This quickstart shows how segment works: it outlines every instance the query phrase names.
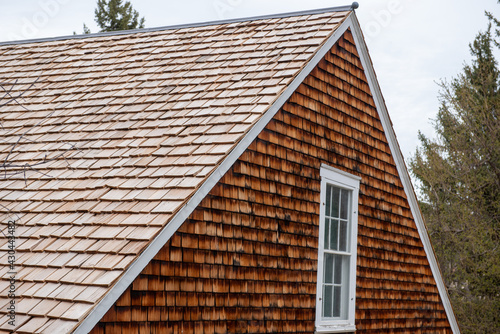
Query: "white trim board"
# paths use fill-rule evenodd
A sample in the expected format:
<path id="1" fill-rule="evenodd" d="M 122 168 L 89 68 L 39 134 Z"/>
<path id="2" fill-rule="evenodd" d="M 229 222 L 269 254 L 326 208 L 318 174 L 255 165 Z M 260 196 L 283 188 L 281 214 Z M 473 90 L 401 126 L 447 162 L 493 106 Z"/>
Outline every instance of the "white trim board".
<path id="1" fill-rule="evenodd" d="M 351 31 L 356 42 L 356 47 L 361 60 L 376 107 L 393 157 L 396 163 L 397 170 L 405 191 L 415 223 L 434 277 L 442 301 L 451 327 L 454 334 L 460 334 L 459 328 L 449 297 L 428 233 L 422 215 L 404 159 L 400 150 L 394 130 L 385 103 L 368 51 L 359 23 L 355 15 L 350 15 L 348 19 L 351 23 Z"/>
<path id="2" fill-rule="evenodd" d="M 315 329 L 317 333 L 343 333 L 356 332 L 355 319 L 357 255 L 359 194 L 360 184 L 362 179 L 358 176 L 346 172 L 322 163 L 320 169 L 321 182 L 319 222 L 318 261 L 316 291 Z M 324 244 L 326 219 L 325 221 L 325 204 L 327 200 L 327 185 L 348 190 L 351 198 L 350 203 L 348 223 L 349 229 L 348 249 L 343 254 L 336 250 L 342 257 L 349 256 L 349 270 L 344 272 L 345 262 L 342 266 L 343 276 L 341 280 L 341 285 L 343 290 L 348 287 L 347 294 L 343 296 L 340 319 L 324 319 L 322 315 L 324 305 L 322 301 L 324 297 L 323 291 L 324 279 L 324 266 L 322 265 L 326 253 L 333 254 L 331 249 L 325 249 Z"/>
<path id="3" fill-rule="evenodd" d="M 118 281 L 92 310 L 76 329 L 74 333 L 83 334 L 91 331 L 146 266 L 169 240 L 182 224 L 255 139 L 319 62 L 334 45 L 347 29 L 351 29 L 364 70 L 393 156 L 421 239 L 435 280 L 451 326 L 454 334 L 459 334 L 460 332 L 433 250 L 403 158 L 384 102 L 359 24 L 355 15 L 351 12 L 348 16 L 333 33 L 292 82 L 228 155 L 225 159 L 198 189 L 190 200 L 183 206 L 166 226 L 125 272 Z"/>

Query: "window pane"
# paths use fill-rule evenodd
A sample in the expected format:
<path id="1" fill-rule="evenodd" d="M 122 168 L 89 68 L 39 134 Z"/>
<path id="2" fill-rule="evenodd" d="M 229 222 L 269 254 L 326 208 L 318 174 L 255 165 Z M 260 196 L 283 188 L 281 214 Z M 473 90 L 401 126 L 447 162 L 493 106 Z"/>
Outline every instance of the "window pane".
<path id="1" fill-rule="evenodd" d="M 333 185 L 327 180 L 322 184 L 324 193 L 323 193 L 321 210 L 325 210 L 320 214 L 324 217 L 321 223 L 324 235 L 323 239 L 319 244 L 324 247 L 319 250 L 323 261 L 320 265 L 323 271 L 322 277 L 319 278 L 318 283 L 322 299 L 318 306 L 323 308 L 319 311 L 323 321 L 327 322 L 348 319 L 349 295 L 350 290 L 349 271 L 351 257 L 350 253 L 355 245 L 355 241 L 351 240 L 350 232 L 353 228 L 350 221 L 352 214 L 352 201 L 353 191 L 344 189 L 340 186 Z"/>
<path id="2" fill-rule="evenodd" d="M 342 264 L 343 260 L 343 256 L 339 255 L 335 255 L 335 262 L 334 269 L 335 267 L 334 274 L 334 283 L 337 284 L 341 284 L 342 282 L 342 270 L 343 266 Z"/>
<path id="3" fill-rule="evenodd" d="M 338 188 L 333 188 L 332 201 L 332 209 L 331 216 L 337 218 L 339 217 L 339 203 L 340 189 Z"/>
<path id="4" fill-rule="evenodd" d="M 327 184 L 326 191 L 326 207 L 325 216 L 331 216 L 331 194 L 332 186 L 328 185 Z"/>
<path id="5" fill-rule="evenodd" d="M 338 229 L 339 221 L 337 220 L 333 220 L 332 218 L 331 222 L 330 235 L 330 245 L 329 249 L 334 250 L 338 250 Z"/>
<path id="6" fill-rule="evenodd" d="M 324 282 L 327 283 L 333 283 L 333 276 L 334 264 L 333 266 L 334 255 L 330 254 L 325 254 L 324 261 Z"/>
<path id="7" fill-rule="evenodd" d="M 323 298 L 323 317 L 332 317 L 333 315 L 333 310 L 332 306 L 333 302 L 333 287 L 328 285 L 324 285 Z"/>
<path id="8" fill-rule="evenodd" d="M 347 232 L 347 222 L 345 221 L 340 221 L 339 246 L 339 250 L 342 251 L 347 251 L 347 237 L 348 239 Z"/>
<path id="9" fill-rule="evenodd" d="M 329 241 L 330 237 L 330 219 L 325 219 L 325 227 L 324 244 L 324 248 L 326 249 L 330 249 L 330 245 Z"/>
<path id="10" fill-rule="evenodd" d="M 349 218 L 348 217 L 349 199 L 349 191 L 344 189 L 341 192 L 341 211 L 340 218 L 345 219 Z"/>
<path id="11" fill-rule="evenodd" d="M 335 286 L 334 289 L 334 298 L 333 303 L 334 301 L 333 308 L 333 316 L 336 317 L 340 317 L 341 301 L 341 287 L 339 286 Z"/>

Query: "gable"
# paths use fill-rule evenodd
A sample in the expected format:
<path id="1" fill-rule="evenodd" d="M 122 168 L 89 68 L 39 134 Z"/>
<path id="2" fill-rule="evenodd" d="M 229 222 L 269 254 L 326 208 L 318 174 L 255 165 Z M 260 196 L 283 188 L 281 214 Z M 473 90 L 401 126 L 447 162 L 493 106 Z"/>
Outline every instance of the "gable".
<path id="1" fill-rule="evenodd" d="M 190 27 L 183 27 L 25 42 L 0 44 L 0 75 L 11 95 L 20 99 L 2 107 L 0 118 L 4 139 L 0 145 L 1 157 L 11 163 L 8 177 L 0 177 L 0 223 L 5 228 L 11 216 L 17 216 L 17 323 L 14 329 L 6 323 L 0 324 L 0 329 L 27 333 L 37 330 L 69 332 L 94 314 L 103 315 L 101 308 L 108 299 L 114 301 L 129 284 L 165 242 L 161 237 L 170 233 L 166 226 L 176 229 L 175 220 L 185 219 L 203 196 L 203 187 L 229 154 L 290 84 L 350 13 L 346 11 L 328 13 L 323 12 Z M 2 272 L 8 272 L 5 240 L 1 248 Z M 10 301 L 3 288 L 0 296 L 5 305 Z M 36 164 L 33 169 L 23 169 L 26 164 Z M 7 310 L 1 307 L 0 314 L 5 315 Z M 2 275 L 2 284 L 9 281 Z"/>
<path id="2" fill-rule="evenodd" d="M 314 332 L 319 212 L 320 165 L 326 164 L 362 177 L 359 200 L 356 320 L 357 333 L 403 332 L 453 333 L 422 242 L 368 82 L 351 33 L 348 29 L 301 84 L 166 244 L 94 328 L 93 333 L 105 333 L 126 328 L 131 331 L 216 332 Z"/>

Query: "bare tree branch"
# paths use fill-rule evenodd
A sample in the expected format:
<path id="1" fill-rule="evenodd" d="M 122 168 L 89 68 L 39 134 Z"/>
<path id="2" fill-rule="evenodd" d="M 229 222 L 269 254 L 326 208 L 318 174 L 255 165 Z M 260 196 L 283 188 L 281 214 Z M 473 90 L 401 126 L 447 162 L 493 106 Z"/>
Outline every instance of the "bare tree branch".
<path id="1" fill-rule="evenodd" d="M 29 111 L 29 109 L 28 109 L 22 105 L 19 101 L 27 91 L 31 89 L 38 81 L 40 77 L 38 77 L 34 82 L 30 83 L 30 86 L 26 89 L 20 92 L 18 96 L 12 96 L 11 92 L 17 84 L 18 80 L 17 78 L 13 83 L 4 82 L 0 82 L 0 89 L 4 91 L 5 92 L 4 96 L 0 97 L 0 108 L 6 105 L 11 102 L 14 102 L 26 110 Z M 12 86 L 8 90 L 4 87 L 8 85 Z M 2 100 L 7 99 L 7 102 Z"/>
<path id="2" fill-rule="evenodd" d="M 74 150 L 80 151 L 74 144 L 66 143 L 69 147 L 52 157 L 45 156 L 41 161 L 30 163 L 19 164 L 12 161 L 12 157 L 16 149 L 21 145 L 25 143 L 37 143 L 37 141 L 26 137 L 28 134 L 35 129 L 40 127 L 43 123 L 53 115 L 53 111 L 43 117 L 40 121 L 30 127 L 21 134 L 17 136 L 17 140 L 13 143 L 1 138 L 1 142 L 6 143 L 10 145 L 10 149 L 0 164 L 0 171 L 1 169 L 0 179 L 7 179 L 18 175 L 22 175 L 27 185 L 28 172 L 32 171 L 46 177 L 51 177 L 50 174 L 41 171 L 40 168 L 52 162 L 62 158 L 70 168 L 67 158 L 67 153 Z M 10 103 L 18 105 L 28 112 L 33 112 L 20 102 L 25 99 L 23 96 L 39 81 L 40 76 L 33 82 L 29 83 L 28 87 L 16 94 L 13 94 L 15 86 L 18 85 L 18 80 L 11 82 L 0 82 L 0 91 L 4 92 L 3 96 L 0 96 L 0 108 L 5 106 Z M 4 129 L 3 125 L 0 121 L 0 126 Z"/>

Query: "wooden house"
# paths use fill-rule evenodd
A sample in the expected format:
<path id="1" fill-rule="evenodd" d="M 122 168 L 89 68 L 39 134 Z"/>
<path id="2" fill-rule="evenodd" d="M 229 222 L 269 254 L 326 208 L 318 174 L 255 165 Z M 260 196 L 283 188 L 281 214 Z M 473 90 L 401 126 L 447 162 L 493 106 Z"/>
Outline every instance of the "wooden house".
<path id="1" fill-rule="evenodd" d="M 189 25 L 5 43 L 0 43 L 0 76 L 5 94 L 0 103 L 2 175 L 0 179 L 1 228 L 7 235 L 9 220 L 14 226 L 15 248 L 9 248 L 9 237 L 0 239 L 0 333 L 354 333 L 460 333 L 453 312 L 354 10 L 350 6 L 270 16 Z"/>

